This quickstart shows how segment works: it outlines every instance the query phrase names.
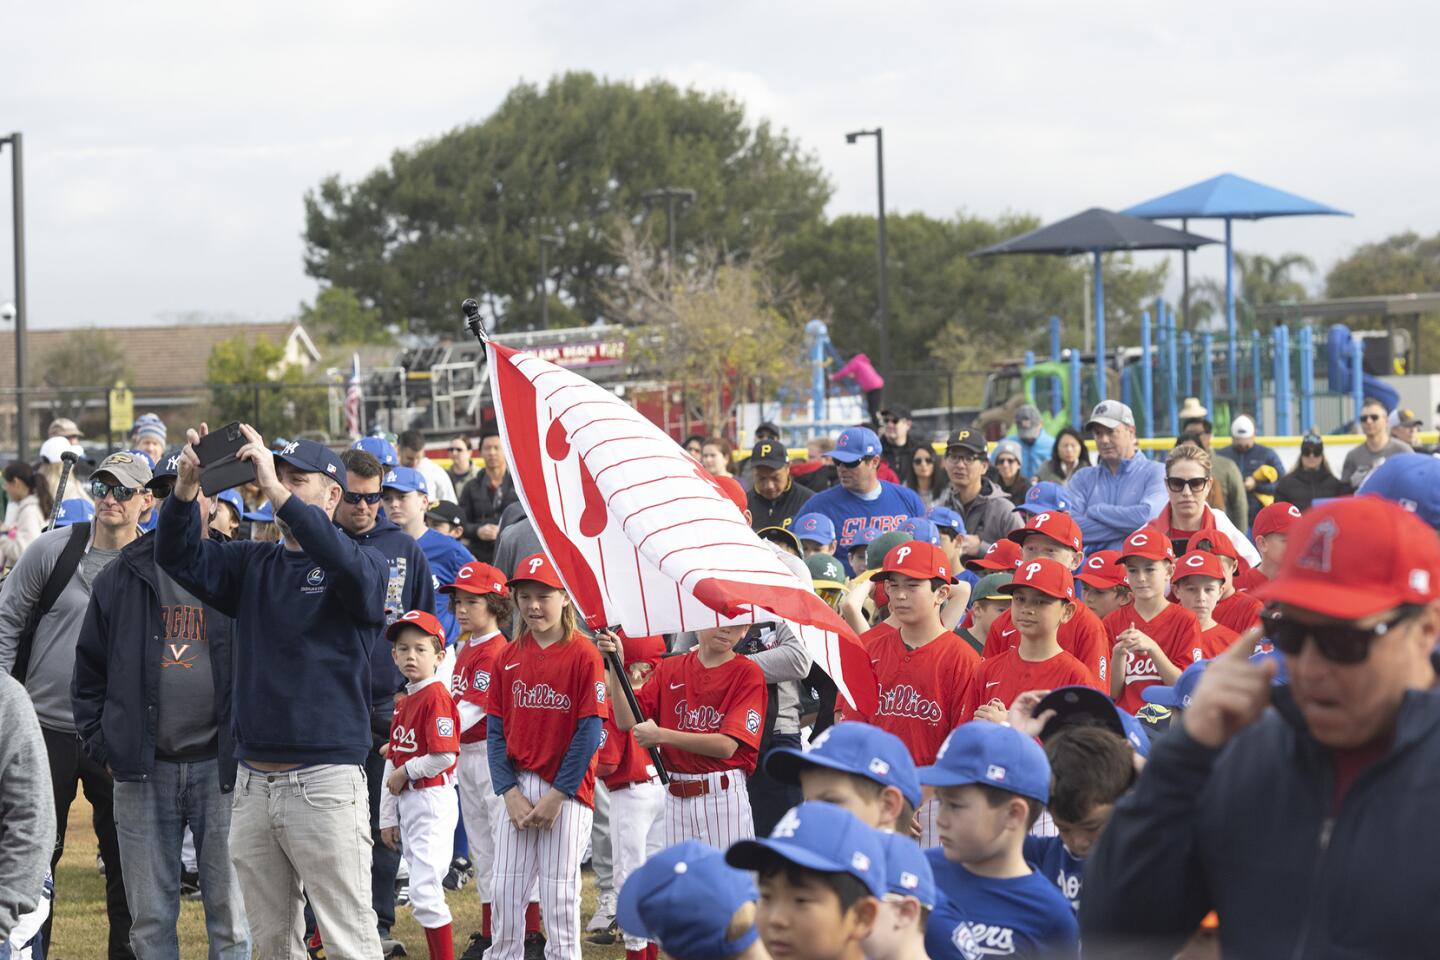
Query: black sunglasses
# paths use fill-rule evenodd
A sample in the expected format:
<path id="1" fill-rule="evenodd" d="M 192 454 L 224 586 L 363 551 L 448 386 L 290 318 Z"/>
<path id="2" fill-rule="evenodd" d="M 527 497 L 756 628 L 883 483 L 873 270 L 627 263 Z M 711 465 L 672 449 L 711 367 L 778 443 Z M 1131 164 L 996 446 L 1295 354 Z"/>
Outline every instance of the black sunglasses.
<path id="1" fill-rule="evenodd" d="M 1379 414 L 1363 414 L 1359 419 L 1363 422 L 1371 422 L 1380 420 L 1383 416 Z"/>
<path id="2" fill-rule="evenodd" d="M 1369 628 L 1360 628 L 1343 625 L 1314 626 L 1287 619 L 1274 610 L 1265 611 L 1264 618 L 1266 638 L 1282 653 L 1293 656 L 1301 652 L 1307 640 L 1313 640 L 1322 656 L 1335 663 L 1358 664 L 1367 660 L 1373 641 L 1398 627 L 1422 609 L 1412 605 L 1401 606 L 1395 617 Z"/>
<path id="3" fill-rule="evenodd" d="M 353 505 L 358 504 L 363 501 L 365 504 L 373 506 L 381 502 L 382 496 L 382 492 L 362 493 L 343 492 L 342 499 L 345 503 Z"/>
<path id="4" fill-rule="evenodd" d="M 108 495 L 112 495 L 116 503 L 126 503 L 140 490 L 118 484 L 108 484 L 99 479 L 91 479 L 90 484 L 90 492 L 93 499 L 98 502 L 104 499 Z"/>
<path id="5" fill-rule="evenodd" d="M 935 462 L 933 458 L 929 457 L 917 457 L 912 460 L 912 463 L 916 465 L 931 465 Z"/>
<path id="6" fill-rule="evenodd" d="M 1202 477 L 1185 479 L 1176 477 L 1166 477 L 1166 484 L 1170 491 L 1179 493 L 1188 486 L 1191 491 L 1198 492 L 1204 488 L 1210 481 L 1210 477 Z"/>

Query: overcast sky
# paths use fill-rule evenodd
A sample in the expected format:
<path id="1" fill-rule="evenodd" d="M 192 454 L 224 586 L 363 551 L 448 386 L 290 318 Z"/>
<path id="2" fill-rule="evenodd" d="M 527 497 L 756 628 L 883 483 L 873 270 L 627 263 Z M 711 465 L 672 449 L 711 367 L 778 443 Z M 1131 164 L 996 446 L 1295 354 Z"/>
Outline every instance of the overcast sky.
<path id="1" fill-rule="evenodd" d="M 1117 209 L 1228 170 L 1356 213 L 1355 219 L 1305 218 L 1236 224 L 1240 250 L 1306 253 L 1324 269 L 1355 246 L 1403 230 L 1440 231 L 1440 190 L 1435 190 L 1440 76 L 1433 53 L 1440 8 L 1427 3 L 1132 2 L 728 2 L 416 3 L 332 2 L 217 4 L 157 0 L 141 4 L 0 2 L 0 134 L 19 129 L 25 137 L 29 320 L 34 327 L 149 322 L 191 311 L 259 320 L 289 317 L 317 288 L 301 268 L 302 194 L 329 173 L 353 179 L 386 162 L 391 151 L 487 116 L 513 84 L 576 68 L 638 81 L 656 77 L 733 94 L 815 150 L 836 186 L 830 213 L 871 212 L 875 206 L 873 147 L 844 145 L 845 130 L 884 125 L 889 208 L 938 215 L 1024 211 L 1052 220 L 1094 205 Z M 0 302 L 11 300 L 9 150 L 0 156 Z M 1192 260 L 1197 275 L 1221 275 L 1224 257 L 1213 247 Z M 1191 222 L 1193 231 L 1221 237 L 1219 223 Z"/>

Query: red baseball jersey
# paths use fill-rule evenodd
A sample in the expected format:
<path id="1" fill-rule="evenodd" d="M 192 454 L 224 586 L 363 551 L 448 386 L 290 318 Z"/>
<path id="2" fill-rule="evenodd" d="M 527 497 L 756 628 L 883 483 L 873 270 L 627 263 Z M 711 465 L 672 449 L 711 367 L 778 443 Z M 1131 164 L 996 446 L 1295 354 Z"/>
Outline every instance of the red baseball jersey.
<path id="1" fill-rule="evenodd" d="M 1103 620 L 1112 648 L 1120 633 L 1133 626 L 1154 640 L 1174 666 L 1181 670 L 1204 657 L 1198 622 L 1193 614 L 1176 603 L 1169 603 L 1153 620 L 1145 621 L 1131 604 L 1111 613 Z M 1116 702 L 1121 708 L 1133 714 L 1146 704 L 1140 692 L 1147 687 L 1161 683 L 1160 674 L 1151 656 L 1126 654 L 1123 668 L 1125 685 L 1121 696 Z"/>
<path id="2" fill-rule="evenodd" d="M 488 694 L 492 680 L 495 660 L 508 644 L 504 635 L 498 632 L 481 641 L 467 640 L 457 656 L 451 678 L 451 695 L 457 706 L 462 701 L 469 702 L 484 711 L 488 709 Z M 461 732 L 460 739 L 462 743 L 473 743 L 486 741 L 488 723 L 483 719 Z"/>
<path id="3" fill-rule="evenodd" d="M 1238 592 L 1218 602 L 1212 615 L 1217 623 L 1221 623 L 1240 634 L 1251 628 L 1260 624 L 1264 604 L 1250 593 Z"/>
<path id="4" fill-rule="evenodd" d="M 1206 659 L 1212 659 L 1218 656 L 1230 647 L 1238 639 L 1239 634 L 1222 624 L 1217 623 L 1210 628 L 1201 632 L 1201 648 Z"/>
<path id="5" fill-rule="evenodd" d="M 665 658 L 636 696 L 643 715 L 662 727 L 692 733 L 722 733 L 736 740 L 739 746 L 729 759 L 712 758 L 670 747 L 662 747 L 662 760 L 668 769 L 682 773 L 703 773 L 739 769 L 750 775 L 754 771 L 764 727 L 767 698 L 763 671 L 750 658 L 738 655 L 718 667 L 706 668 L 695 650 L 682 656 Z"/>
<path id="6" fill-rule="evenodd" d="M 577 631 L 568 639 L 543 649 L 530 636 L 505 646 L 493 664 L 487 712 L 503 720 L 507 754 L 516 770 L 531 771 L 552 784 L 581 719 L 593 716 L 603 718 L 609 714 L 603 660 L 595 645 Z M 593 756 L 574 799 L 592 807 L 597 758 Z"/>
<path id="7" fill-rule="evenodd" d="M 410 759 L 434 753 L 458 753 L 460 748 L 458 710 L 438 677 L 399 699 L 393 716 L 387 758 L 397 769 Z M 453 761 L 448 768 L 439 774 L 410 782 L 407 788 L 416 789 L 450 785 L 456 765 Z"/>
<path id="8" fill-rule="evenodd" d="M 1029 661 L 1022 659 L 1018 646 L 1005 650 L 994 657 L 985 659 L 979 666 L 966 698 L 964 718 L 971 719 L 979 707 L 996 699 L 1008 708 L 1020 694 L 1032 690 L 1051 689 L 1071 685 L 1081 685 L 1102 689 L 1088 667 L 1064 650 L 1045 660 Z"/>
<path id="9" fill-rule="evenodd" d="M 968 716 L 964 712 L 965 696 L 981 660 L 969 644 L 947 629 L 919 648 L 908 647 L 895 627 L 881 623 L 859 637 L 869 652 L 879 685 L 879 705 L 870 723 L 903 739 L 916 765 L 930 765 L 945 737 Z"/>
<path id="10" fill-rule="evenodd" d="M 1270 578 L 1266 576 L 1260 568 L 1256 566 L 1235 574 L 1232 580 L 1235 590 L 1248 592 L 1268 582 Z"/>
<path id="11" fill-rule="evenodd" d="M 1113 644 L 1108 643 L 1104 626 L 1099 617 L 1088 607 L 1080 603 L 1075 603 L 1075 612 L 1070 620 L 1060 625 L 1057 634 L 1057 640 L 1061 648 L 1090 669 L 1097 683 L 1091 685 L 1104 690 L 1109 681 L 1109 659 Z M 991 659 L 1008 649 L 1018 647 L 1020 640 L 1019 630 L 1014 627 L 1010 611 L 1006 609 L 993 621 L 987 635 L 983 655 L 985 659 Z"/>
<path id="12" fill-rule="evenodd" d="M 604 722 L 601 748 L 599 752 L 599 766 L 614 768 L 612 772 L 601 778 L 609 789 L 620 789 L 635 783 L 642 783 L 653 779 L 657 773 L 648 751 L 639 746 L 631 732 L 620 732 L 611 715 Z"/>

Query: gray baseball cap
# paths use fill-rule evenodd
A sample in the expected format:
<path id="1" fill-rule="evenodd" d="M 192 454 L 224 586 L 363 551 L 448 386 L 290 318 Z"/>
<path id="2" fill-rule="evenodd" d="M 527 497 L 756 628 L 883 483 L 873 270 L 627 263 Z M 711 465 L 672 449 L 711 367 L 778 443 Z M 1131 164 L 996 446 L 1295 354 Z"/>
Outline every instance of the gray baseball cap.
<path id="1" fill-rule="evenodd" d="M 1113 430 L 1121 426 L 1135 427 L 1135 421 L 1133 413 L 1129 406 L 1117 400 L 1106 400 L 1097 404 L 1086 424 L 1087 430 L 1097 424 Z"/>
<path id="2" fill-rule="evenodd" d="M 152 469 L 143 457 L 129 452 L 116 452 L 105 458 L 94 471 L 94 475 L 108 474 L 124 486 L 136 489 L 145 487 L 152 478 Z"/>

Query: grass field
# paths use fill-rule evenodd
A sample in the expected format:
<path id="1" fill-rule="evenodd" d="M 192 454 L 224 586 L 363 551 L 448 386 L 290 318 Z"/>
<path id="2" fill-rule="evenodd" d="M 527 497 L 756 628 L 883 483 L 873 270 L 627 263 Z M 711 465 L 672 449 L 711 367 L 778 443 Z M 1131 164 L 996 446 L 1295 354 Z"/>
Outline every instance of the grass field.
<path id="1" fill-rule="evenodd" d="M 105 960 L 107 933 L 103 877 L 95 870 L 98 847 L 90 821 L 91 809 L 81 796 L 71 807 L 65 853 L 55 877 L 56 905 L 51 960 Z M 471 933 L 479 930 L 481 910 L 473 884 L 446 895 L 452 912 L 457 956 L 465 949 Z M 183 901 L 179 923 L 180 953 L 183 960 L 206 960 L 207 944 L 201 903 Z M 394 935 L 407 945 L 409 957 L 426 957 L 424 933 L 404 906 L 398 910 Z M 584 945 L 585 960 L 615 960 L 624 956 L 623 946 L 603 947 Z M 582 915 L 587 920 L 593 909 L 596 894 L 593 875 L 586 873 Z"/>

